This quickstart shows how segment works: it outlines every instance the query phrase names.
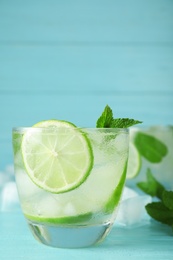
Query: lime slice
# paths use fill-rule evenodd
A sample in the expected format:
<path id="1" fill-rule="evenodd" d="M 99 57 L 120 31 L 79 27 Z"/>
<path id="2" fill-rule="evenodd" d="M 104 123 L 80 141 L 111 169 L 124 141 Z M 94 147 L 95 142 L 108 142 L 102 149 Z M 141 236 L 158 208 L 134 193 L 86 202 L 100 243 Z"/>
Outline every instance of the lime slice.
<path id="1" fill-rule="evenodd" d="M 129 155 L 127 168 L 127 172 L 126 177 L 127 179 L 131 179 L 135 177 L 139 174 L 141 167 L 141 157 L 137 149 L 133 143 L 134 142 L 130 142 L 129 145 Z"/>
<path id="2" fill-rule="evenodd" d="M 60 218 L 56 217 L 51 218 L 41 217 L 33 216 L 25 214 L 26 218 L 32 221 L 34 221 L 38 223 L 43 222 L 41 223 L 58 224 L 67 224 L 67 225 L 83 223 L 84 222 L 88 222 L 92 219 L 93 215 L 91 212 L 87 212 L 89 213 L 81 214 L 81 215 L 61 217 Z"/>
<path id="3" fill-rule="evenodd" d="M 74 189 L 84 182 L 91 170 L 93 163 L 93 155 L 90 143 L 85 134 L 71 123 L 65 121 L 53 120 L 49 120 L 40 122 L 27 130 L 23 137 L 21 148 L 24 163 L 27 173 L 31 179 L 36 185 L 45 190 L 54 193 L 62 193 Z"/>
<path id="4" fill-rule="evenodd" d="M 115 207 L 117 207 L 118 204 L 121 198 L 124 185 L 126 177 L 127 169 L 127 163 L 125 163 L 125 165 L 122 175 L 118 184 L 116 188 L 113 192 L 111 196 L 107 202 L 104 208 L 105 212 L 107 213 L 112 212 Z"/>

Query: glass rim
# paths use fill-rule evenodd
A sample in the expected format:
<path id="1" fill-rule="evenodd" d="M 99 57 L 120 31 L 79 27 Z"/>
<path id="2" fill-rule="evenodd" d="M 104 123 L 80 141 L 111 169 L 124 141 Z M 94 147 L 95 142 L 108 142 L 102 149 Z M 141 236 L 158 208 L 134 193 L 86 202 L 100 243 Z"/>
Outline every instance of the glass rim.
<path id="1" fill-rule="evenodd" d="M 40 131 L 41 133 L 43 129 L 45 133 L 46 132 L 52 131 L 50 130 L 56 131 L 56 129 L 57 128 L 57 130 L 60 129 L 64 129 L 68 131 L 69 129 L 69 131 L 76 130 L 89 130 L 93 131 L 96 130 L 106 132 L 104 131 L 118 132 L 122 132 L 127 133 L 129 132 L 129 128 L 105 128 L 89 127 L 71 127 L 73 128 L 69 127 L 71 128 L 66 127 L 54 127 L 56 128 L 46 127 L 13 127 L 12 130 L 12 132 L 25 132 L 29 130 L 31 130 L 35 132 Z"/>

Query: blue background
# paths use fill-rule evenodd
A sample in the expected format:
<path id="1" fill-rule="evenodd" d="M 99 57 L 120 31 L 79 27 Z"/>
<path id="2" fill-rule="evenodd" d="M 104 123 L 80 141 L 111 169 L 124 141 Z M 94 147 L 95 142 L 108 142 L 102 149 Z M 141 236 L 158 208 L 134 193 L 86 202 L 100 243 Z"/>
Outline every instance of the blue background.
<path id="1" fill-rule="evenodd" d="M 68 120 L 79 126 L 85 126 L 94 127 L 97 119 L 107 103 L 111 106 L 116 117 L 128 117 L 142 120 L 144 126 L 173 124 L 173 0 L 61 0 L 0 0 L 0 171 L 13 162 L 11 136 L 12 126 L 30 126 L 41 120 L 54 118 Z M 172 259 L 173 251 L 171 229 L 155 222 L 135 229 L 121 228 L 115 228 L 103 244 L 92 248 L 68 250 L 48 248 L 34 241 L 26 226 L 22 213 L 3 212 L 0 216 L 0 258 L 4 260 L 31 259 L 82 259 L 87 260 L 91 258 L 96 260 L 131 259 Z"/>
<path id="2" fill-rule="evenodd" d="M 129 117 L 142 120 L 144 125 L 159 124 L 173 124 L 173 0 L 167 0 L 72 0 L 59 1 L 55 0 L 32 0 L 28 1 L 18 0 L 0 0 L 0 7 L 0 123 L 0 169 L 4 168 L 6 164 L 12 163 L 11 131 L 13 126 L 30 126 L 39 121 L 53 118 L 69 120 L 79 126 L 87 126 L 94 127 L 96 120 L 101 113 L 106 104 L 110 104 L 116 117 Z"/>

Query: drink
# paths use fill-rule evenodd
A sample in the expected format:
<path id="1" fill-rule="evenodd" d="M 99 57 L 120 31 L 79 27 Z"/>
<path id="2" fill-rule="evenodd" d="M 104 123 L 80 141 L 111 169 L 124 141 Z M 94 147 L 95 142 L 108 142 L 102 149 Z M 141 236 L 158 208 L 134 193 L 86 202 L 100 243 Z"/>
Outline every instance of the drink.
<path id="1" fill-rule="evenodd" d="M 22 210 L 30 228 L 35 238 L 44 244 L 56 247 L 86 247 L 102 241 L 110 231 L 116 217 L 118 204 L 119 204 L 126 176 L 126 171 L 128 152 L 128 133 L 127 129 L 121 129 L 77 128 L 71 124 L 57 120 L 58 123 L 52 122 L 50 128 L 43 123 L 30 128 L 17 128 L 13 129 L 13 142 L 14 160 L 16 181 Z"/>
<path id="2" fill-rule="evenodd" d="M 129 157 L 129 163 L 133 161 L 134 168 L 133 166 L 133 171 L 129 169 L 127 175 L 131 178 L 128 178 L 127 184 L 130 186 L 136 186 L 136 183 L 146 180 L 146 174 L 149 168 L 155 178 L 164 185 L 168 188 L 173 189 L 173 171 L 172 173 L 173 165 L 173 126 L 151 126 L 145 128 L 135 127 L 130 129 L 130 142 L 135 152 L 131 151 L 133 153 Z"/>

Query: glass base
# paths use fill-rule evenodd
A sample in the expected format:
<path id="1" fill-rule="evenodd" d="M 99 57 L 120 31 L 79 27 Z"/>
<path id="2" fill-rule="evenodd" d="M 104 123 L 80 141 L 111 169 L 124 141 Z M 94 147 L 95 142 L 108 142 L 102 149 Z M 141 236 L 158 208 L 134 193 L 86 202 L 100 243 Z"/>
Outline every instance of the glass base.
<path id="1" fill-rule="evenodd" d="M 35 223 L 31 221 L 27 220 L 28 222 L 29 227 L 34 237 L 40 242 L 46 245 L 54 247 L 63 248 L 75 248 L 88 247 L 98 243 L 102 241 L 107 235 L 111 228 L 112 224 L 108 223 L 107 224 L 90 226 L 59 226 L 51 225 L 40 223 Z"/>

